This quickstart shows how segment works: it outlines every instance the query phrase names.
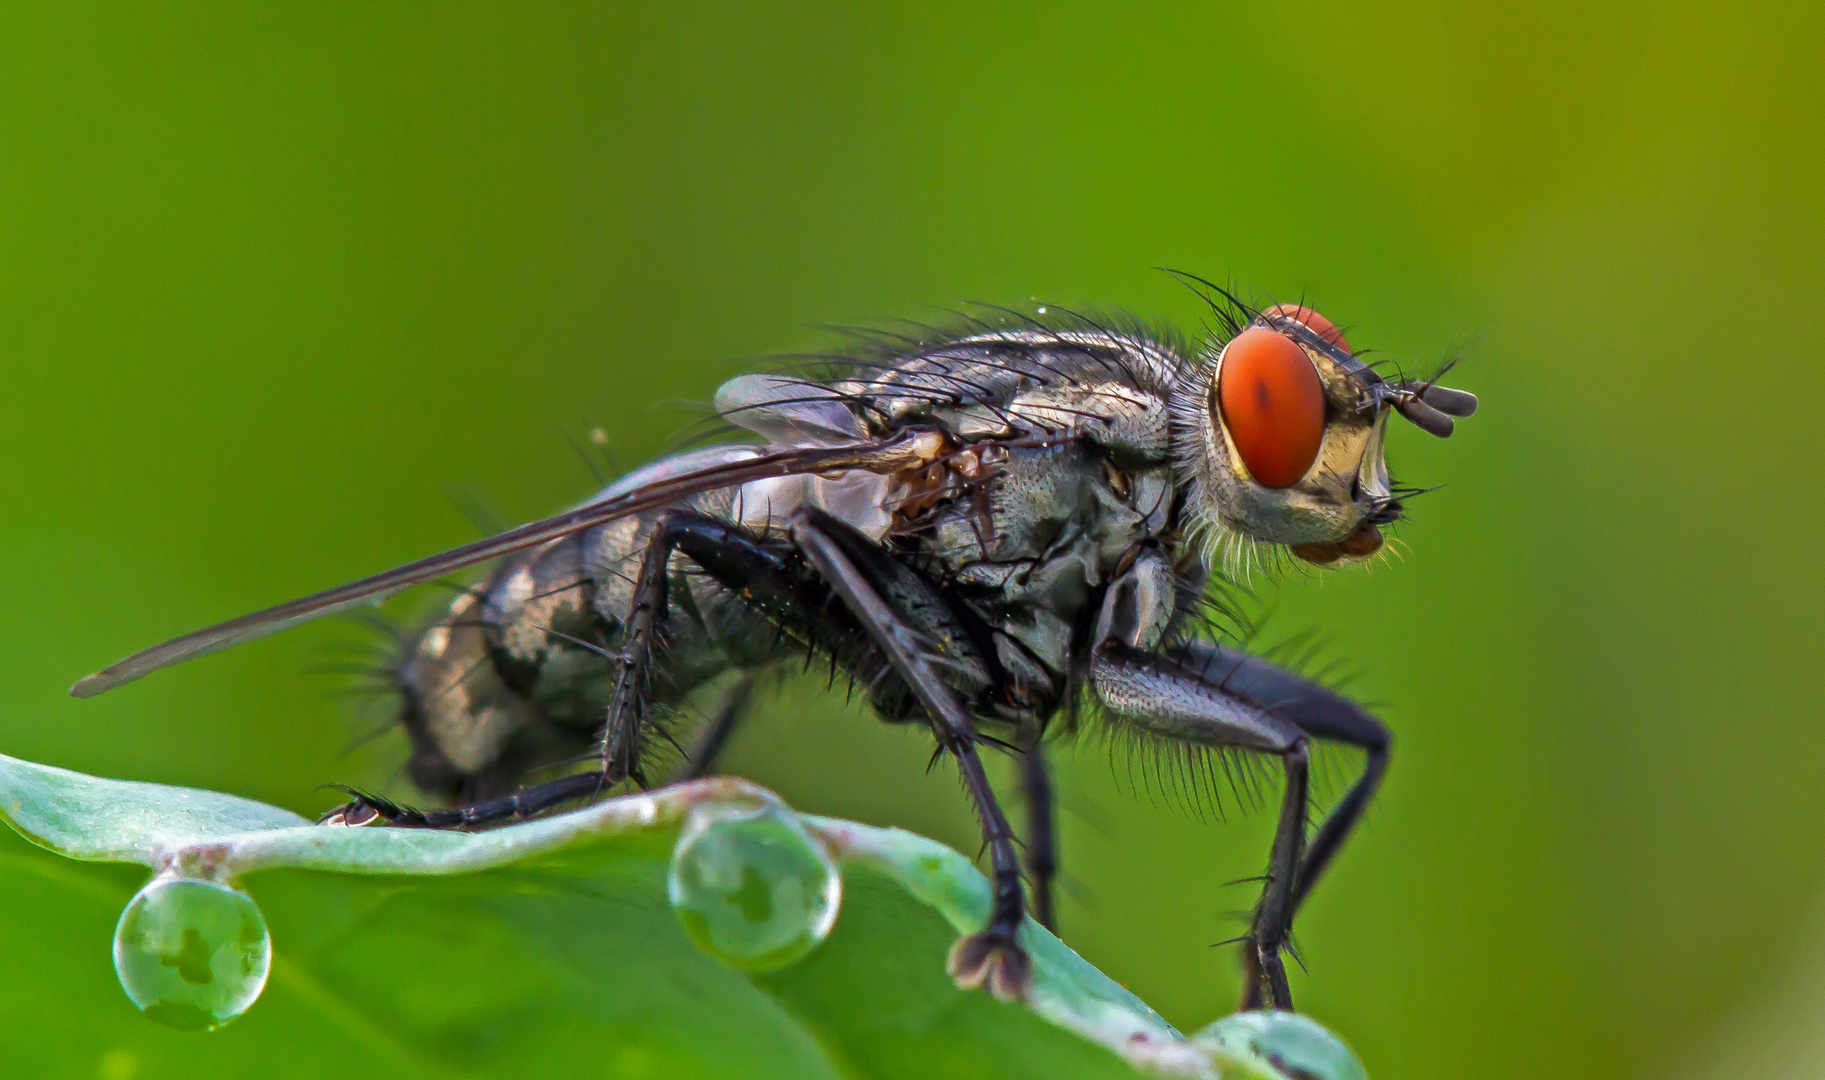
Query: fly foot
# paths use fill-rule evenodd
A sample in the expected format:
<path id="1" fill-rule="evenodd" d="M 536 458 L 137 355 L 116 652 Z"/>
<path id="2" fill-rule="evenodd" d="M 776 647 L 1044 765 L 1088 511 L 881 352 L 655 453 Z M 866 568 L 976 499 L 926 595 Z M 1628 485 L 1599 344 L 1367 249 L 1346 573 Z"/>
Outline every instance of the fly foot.
<path id="1" fill-rule="evenodd" d="M 406 814 L 404 809 L 389 800 L 337 785 L 337 789 L 351 796 L 351 800 L 324 813 L 317 821 L 317 825 L 328 826 L 356 827 L 393 824 Z"/>
<path id="2" fill-rule="evenodd" d="M 1282 953 L 1283 946 L 1259 943 L 1251 936 L 1243 939 L 1244 989 L 1239 1011 L 1272 1010 L 1290 1012 L 1294 1011 Z"/>
<path id="3" fill-rule="evenodd" d="M 999 1000 L 1013 1002 L 1024 1001 L 1032 983 L 1032 961 L 1011 931 L 991 927 L 959 939 L 948 954 L 947 970 L 957 985 L 964 989 L 985 988 Z"/>
<path id="4" fill-rule="evenodd" d="M 318 825 L 333 826 L 358 827 L 385 823 L 376 809 L 362 800 L 355 800 L 325 812 L 317 821 Z"/>

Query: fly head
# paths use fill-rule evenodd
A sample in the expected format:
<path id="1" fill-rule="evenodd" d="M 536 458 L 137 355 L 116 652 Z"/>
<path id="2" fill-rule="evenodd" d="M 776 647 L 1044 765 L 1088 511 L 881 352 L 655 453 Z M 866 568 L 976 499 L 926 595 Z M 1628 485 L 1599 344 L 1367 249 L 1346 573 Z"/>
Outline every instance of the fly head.
<path id="1" fill-rule="evenodd" d="M 1285 546 L 1295 557 L 1317 564 L 1357 561 L 1374 555 L 1383 545 L 1381 529 L 1399 518 L 1401 506 L 1384 461 L 1384 445 L 1389 414 L 1396 412 L 1436 436 L 1450 435 L 1454 416 L 1469 416 L 1477 405 L 1473 395 L 1423 382 L 1390 383 L 1356 357 L 1339 328 L 1315 311 L 1298 305 L 1277 305 L 1257 313 L 1227 341 L 1207 347 L 1191 384 L 1174 397 L 1181 469 L 1190 481 L 1190 509 L 1200 524 L 1216 533 Z"/>

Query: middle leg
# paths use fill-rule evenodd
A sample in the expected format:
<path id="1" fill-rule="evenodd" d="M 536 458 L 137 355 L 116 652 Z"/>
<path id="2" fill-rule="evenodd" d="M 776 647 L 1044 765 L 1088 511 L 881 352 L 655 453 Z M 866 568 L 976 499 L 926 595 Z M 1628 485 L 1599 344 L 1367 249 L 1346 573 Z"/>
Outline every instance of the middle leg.
<path id="1" fill-rule="evenodd" d="M 979 756 L 973 719 L 954 689 L 941 678 L 928 641 L 901 618 L 876 588 L 853 549 L 859 541 L 840 521 L 806 510 L 795 516 L 788 529 L 796 546 L 853 615 L 927 713 L 940 746 L 954 758 L 975 806 L 992 867 L 993 904 L 986 928 L 959 940 L 951 951 L 947 967 L 958 984 L 970 988 L 985 986 L 1002 1001 L 1023 999 L 1031 984 L 1031 961 L 1017 939 L 1024 917 L 1024 903 L 1013 833 L 993 791 Z"/>

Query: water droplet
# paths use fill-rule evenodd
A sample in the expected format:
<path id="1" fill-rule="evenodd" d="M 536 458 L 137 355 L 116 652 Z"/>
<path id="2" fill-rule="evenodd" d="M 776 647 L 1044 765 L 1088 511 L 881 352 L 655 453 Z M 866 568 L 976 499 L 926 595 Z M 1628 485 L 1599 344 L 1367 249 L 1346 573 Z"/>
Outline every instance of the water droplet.
<path id="1" fill-rule="evenodd" d="M 253 1004 L 266 984 L 270 962 L 270 939 L 262 913 L 248 895 L 214 881 L 160 875 L 147 884 L 127 905 L 116 927 L 113 950 L 116 973 L 128 997 L 149 1017 L 174 1028 L 211 1031 L 233 1020 Z"/>
<path id="2" fill-rule="evenodd" d="M 1251 1011 L 1238 1013 L 1219 1019 L 1198 1032 L 1192 1039 L 1192 1043 L 1262 1058 L 1289 1076 L 1309 1077 L 1313 1080 L 1367 1080 L 1366 1071 L 1354 1052 L 1337 1036 L 1304 1015 L 1279 1011 Z"/>
<path id="3" fill-rule="evenodd" d="M 835 921 L 841 903 L 841 878 L 830 857 L 790 810 L 777 805 L 745 806 L 698 806 L 690 814 L 675 849 L 668 879 L 668 896 L 676 916 L 698 947 L 730 966 L 749 971 L 772 971 L 796 962 L 824 940 Z"/>

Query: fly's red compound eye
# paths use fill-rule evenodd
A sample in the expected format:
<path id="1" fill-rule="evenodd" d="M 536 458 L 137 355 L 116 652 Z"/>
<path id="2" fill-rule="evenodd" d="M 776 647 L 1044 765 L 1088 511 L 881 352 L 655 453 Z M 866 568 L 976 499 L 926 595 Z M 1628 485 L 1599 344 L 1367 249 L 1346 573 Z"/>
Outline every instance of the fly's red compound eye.
<path id="1" fill-rule="evenodd" d="M 1280 304 L 1266 309 L 1266 315 L 1292 319 L 1301 323 L 1327 342 L 1349 353 L 1354 353 L 1341 331 L 1329 320 L 1312 309 L 1298 305 Z"/>
<path id="2" fill-rule="evenodd" d="M 1301 347 L 1281 332 L 1258 326 L 1247 329 L 1230 341 L 1221 354 L 1216 392 L 1222 420 L 1248 472 L 1265 488 L 1286 488 L 1298 482 L 1316 460 L 1325 429 L 1324 390 L 1313 364 Z"/>

